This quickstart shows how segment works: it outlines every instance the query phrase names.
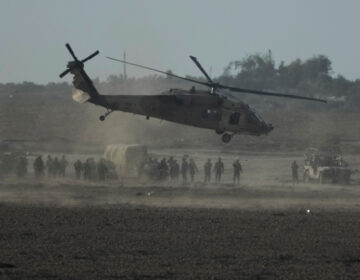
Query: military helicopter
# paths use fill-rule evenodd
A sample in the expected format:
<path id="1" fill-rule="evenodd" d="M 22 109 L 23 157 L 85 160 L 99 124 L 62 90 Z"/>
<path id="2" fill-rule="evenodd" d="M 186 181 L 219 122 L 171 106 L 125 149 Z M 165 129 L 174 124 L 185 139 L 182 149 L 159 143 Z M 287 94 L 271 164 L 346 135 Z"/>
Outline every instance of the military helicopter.
<path id="1" fill-rule="evenodd" d="M 156 95 L 100 95 L 84 69 L 84 63 L 99 54 L 99 50 L 82 60 L 78 60 L 69 44 L 67 42 L 66 47 L 74 60 L 69 62 L 65 71 L 60 74 L 60 79 L 69 73 L 73 74 L 73 84 L 75 88 L 73 92 L 73 98 L 76 102 L 81 103 L 89 102 L 106 108 L 106 113 L 100 117 L 100 121 L 104 121 L 108 115 L 115 111 L 122 111 L 146 116 L 146 120 L 152 117 L 177 123 L 214 130 L 217 134 L 221 135 L 223 143 L 228 143 L 234 135 L 239 134 L 261 136 L 259 135 L 267 134 L 273 130 L 273 126 L 265 122 L 255 111 L 246 104 L 240 100 L 230 92 L 235 92 L 298 99 L 327 103 L 322 99 L 242 88 L 234 87 L 221 84 L 212 80 L 195 57 L 189 56 L 206 78 L 207 82 L 199 81 L 191 78 L 183 77 L 153 68 L 110 57 L 106 57 L 112 60 L 143 68 L 187 81 L 205 86 L 210 90 L 198 90 L 193 87 L 189 90 L 181 89 L 171 89 Z"/>

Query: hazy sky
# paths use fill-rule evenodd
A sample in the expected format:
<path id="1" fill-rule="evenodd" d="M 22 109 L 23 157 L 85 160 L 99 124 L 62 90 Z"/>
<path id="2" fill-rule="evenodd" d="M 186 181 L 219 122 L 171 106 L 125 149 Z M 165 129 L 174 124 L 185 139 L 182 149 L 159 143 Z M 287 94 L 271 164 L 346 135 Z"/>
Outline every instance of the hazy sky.
<path id="1" fill-rule="evenodd" d="M 79 58 L 83 58 L 98 48 L 101 52 L 99 56 L 87 63 L 86 68 L 90 76 L 104 78 L 108 75 L 122 73 L 122 66 L 104 58 L 105 55 L 121 58 L 125 50 L 128 60 L 166 70 L 170 69 L 178 74 L 200 75 L 199 71 L 187 56 L 196 55 L 206 70 L 212 68 L 213 76 L 220 74 L 229 61 L 242 58 L 247 54 L 271 50 L 278 64 L 282 60 L 288 62 L 298 58 L 306 59 L 316 54 L 326 54 L 333 62 L 334 73 L 339 73 L 350 79 L 360 78 L 360 1 L 354 0 L 232 0 L 211 1 L 163 0 L 142 1 L 138 0 L 113 0 L 91 1 L 0 0 L 0 36 L 1 40 L 0 57 L 0 82 L 12 82 L 33 81 L 37 83 L 46 83 L 52 81 L 60 81 L 58 74 L 63 71 L 70 56 L 64 46 L 65 42 L 70 42 Z M 150 73 L 128 66 L 128 76 L 143 75 Z"/>

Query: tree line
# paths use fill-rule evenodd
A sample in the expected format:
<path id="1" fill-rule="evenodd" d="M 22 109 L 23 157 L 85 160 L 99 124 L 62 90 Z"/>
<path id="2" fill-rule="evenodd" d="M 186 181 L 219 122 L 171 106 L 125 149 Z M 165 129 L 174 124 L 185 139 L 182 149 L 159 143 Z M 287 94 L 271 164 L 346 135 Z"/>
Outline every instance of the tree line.
<path id="1" fill-rule="evenodd" d="M 271 51 L 264 54 L 260 53 L 249 55 L 239 60 L 235 60 L 228 63 L 222 74 L 214 79 L 222 83 L 244 88 L 268 90 L 313 97 L 328 98 L 334 101 L 333 103 L 341 107 L 348 108 L 356 108 L 360 101 L 360 79 L 353 81 L 347 79 L 341 75 L 334 75 L 331 59 L 324 55 L 317 55 L 305 60 L 297 59 L 287 64 L 283 62 L 277 64 L 272 55 Z M 178 79 L 163 75 L 150 75 L 139 78 L 126 78 L 121 74 L 108 76 L 105 80 L 101 81 L 97 78 L 94 79 L 94 84 L 103 92 L 109 94 L 119 94 L 123 93 L 132 94 L 155 94 L 173 87 L 190 88 L 191 84 Z M 46 96 L 54 96 L 50 93 L 61 95 L 65 92 L 71 91 L 71 85 L 65 82 L 57 83 L 51 82 L 45 85 L 42 85 L 27 81 L 22 83 L 0 83 L 0 94 L 23 94 L 28 93 L 37 94 L 46 93 Z M 288 104 L 283 100 L 276 98 L 270 98 L 240 94 L 240 97 L 246 102 L 271 106 L 282 106 L 278 104 Z M 313 108 L 315 105 L 302 105 L 307 108 Z M 203 81 L 203 77 L 192 77 Z"/>

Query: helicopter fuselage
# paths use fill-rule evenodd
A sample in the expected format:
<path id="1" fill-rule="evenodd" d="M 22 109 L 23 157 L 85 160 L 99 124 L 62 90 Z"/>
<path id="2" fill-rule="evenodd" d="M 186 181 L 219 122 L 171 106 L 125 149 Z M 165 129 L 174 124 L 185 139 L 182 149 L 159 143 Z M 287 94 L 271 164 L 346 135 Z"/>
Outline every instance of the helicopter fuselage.
<path id="1" fill-rule="evenodd" d="M 89 102 L 106 108 L 107 112 L 99 118 L 102 122 L 112 111 L 123 111 L 143 115 L 148 118 L 153 117 L 186 125 L 215 130 L 218 134 L 222 134 L 222 138 L 223 142 L 228 143 L 234 134 L 241 134 L 258 135 L 267 134 L 273 130 L 273 125 L 265 123 L 259 115 L 245 103 L 236 98 L 237 101 L 232 101 L 233 95 L 225 94 L 218 91 L 222 90 L 226 90 L 237 93 L 244 93 L 287 98 L 306 100 L 326 103 L 326 100 L 317 98 L 304 96 L 235 87 L 222 84 L 211 79 L 199 62 L 195 56 L 189 56 L 206 78 L 207 82 L 205 82 L 187 77 L 182 77 L 169 72 L 165 72 L 157 69 L 134 63 L 109 57 L 106 58 L 116 61 L 153 71 L 193 83 L 208 87 L 209 91 L 200 90 L 196 91 L 194 87 L 190 90 L 173 89 L 158 95 L 101 95 L 93 85 L 92 81 L 84 70 L 84 63 L 100 53 L 96 51 L 84 59 L 80 60 L 76 57 L 70 45 L 67 42 L 66 47 L 74 60 L 69 62 L 66 70 L 59 75 L 62 78 L 69 73 L 74 74 L 73 83 L 76 90 L 73 95 L 73 99 L 80 103 Z"/>
<path id="2" fill-rule="evenodd" d="M 177 89 L 171 89 L 158 95 L 103 95 L 104 104 L 97 104 L 107 108 L 113 111 L 122 111 L 146 116 L 148 118 L 152 117 L 186 125 L 215 130 L 219 134 L 226 132 L 236 134 L 261 135 L 269 133 L 273 129 L 271 125 L 266 124 L 247 104 L 240 102 L 233 102 L 222 96 L 210 94 L 206 91 L 197 91 Z"/>

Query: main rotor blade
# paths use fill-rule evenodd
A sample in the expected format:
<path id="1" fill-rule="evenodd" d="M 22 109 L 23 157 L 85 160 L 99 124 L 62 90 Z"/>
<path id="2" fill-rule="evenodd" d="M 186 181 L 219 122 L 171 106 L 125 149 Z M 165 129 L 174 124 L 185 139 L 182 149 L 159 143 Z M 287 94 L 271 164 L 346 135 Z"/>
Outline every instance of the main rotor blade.
<path id="1" fill-rule="evenodd" d="M 207 79 L 209 82 L 210 83 L 214 84 L 213 83 L 213 82 L 209 75 L 207 73 L 203 68 L 201 64 L 198 61 L 196 57 L 192 56 L 189 57 L 192 59 L 192 60 L 197 66 Z"/>
<path id="2" fill-rule="evenodd" d="M 87 57 L 80 62 L 84 63 L 89 60 L 93 58 L 94 57 L 99 54 L 99 51 L 98 50 L 96 51 L 92 54 Z"/>
<path id="3" fill-rule="evenodd" d="M 111 60 L 134 66 L 145 69 L 153 71 L 164 74 L 170 76 L 178 78 L 184 80 L 192 82 L 206 86 L 211 86 L 209 83 L 203 82 L 189 78 L 184 77 L 180 76 L 170 73 L 153 68 L 141 65 L 126 61 L 110 57 L 105 57 Z"/>
<path id="4" fill-rule="evenodd" d="M 67 69 L 58 76 L 61 78 L 62 78 L 71 71 L 69 70 L 71 69 Z"/>
<path id="5" fill-rule="evenodd" d="M 74 58 L 75 61 L 79 61 L 78 60 L 73 51 L 69 43 L 65 43 L 67 44 L 65 45 L 68 50 L 73 58 Z"/>
<path id="6" fill-rule="evenodd" d="M 232 94 L 228 91 L 221 91 L 216 93 L 218 93 L 218 94 L 226 97 L 236 101 L 238 102 L 243 101 L 237 96 Z"/>
<path id="7" fill-rule="evenodd" d="M 289 98 L 306 100 L 320 102 L 327 103 L 327 101 L 323 99 L 307 97 L 303 96 L 286 94 L 271 92 L 256 90 L 241 88 L 226 86 L 219 84 L 221 85 L 218 85 L 219 88 L 228 89 L 234 92 L 236 92 L 252 94 L 262 95 L 280 97 Z"/>

